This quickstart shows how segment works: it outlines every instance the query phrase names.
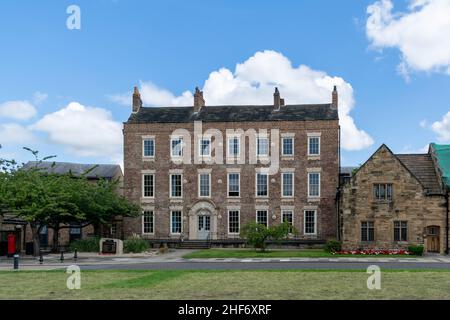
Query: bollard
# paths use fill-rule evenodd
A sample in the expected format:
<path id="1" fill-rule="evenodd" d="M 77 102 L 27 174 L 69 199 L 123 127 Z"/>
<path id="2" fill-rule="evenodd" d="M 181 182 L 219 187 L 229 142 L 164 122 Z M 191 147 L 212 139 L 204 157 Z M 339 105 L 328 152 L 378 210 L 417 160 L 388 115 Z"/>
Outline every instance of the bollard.
<path id="1" fill-rule="evenodd" d="M 75 249 L 74 254 L 74 260 L 76 261 L 78 257 L 77 256 L 77 249 Z"/>
<path id="2" fill-rule="evenodd" d="M 61 251 L 60 262 L 62 263 L 64 260 L 64 253 L 65 252 Z"/>
<path id="3" fill-rule="evenodd" d="M 18 270 L 19 268 L 19 256 L 18 254 L 14 254 L 14 270 Z"/>
<path id="4" fill-rule="evenodd" d="M 40 254 L 39 261 L 39 262 L 42 266 L 44 260 L 42 254 Z"/>

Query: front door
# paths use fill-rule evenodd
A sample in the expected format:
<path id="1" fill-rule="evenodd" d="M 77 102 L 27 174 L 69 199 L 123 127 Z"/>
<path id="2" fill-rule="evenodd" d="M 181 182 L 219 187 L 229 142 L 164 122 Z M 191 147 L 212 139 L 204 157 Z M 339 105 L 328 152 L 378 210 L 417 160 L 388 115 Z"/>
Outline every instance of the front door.
<path id="1" fill-rule="evenodd" d="M 197 235 L 199 240 L 206 240 L 208 237 L 210 233 L 210 216 L 208 215 L 199 215 L 198 218 L 198 226 Z"/>
<path id="2" fill-rule="evenodd" d="M 439 227 L 437 226 L 431 226 L 427 228 L 427 251 L 430 252 L 435 252 L 439 253 L 441 251 L 440 250 Z"/>

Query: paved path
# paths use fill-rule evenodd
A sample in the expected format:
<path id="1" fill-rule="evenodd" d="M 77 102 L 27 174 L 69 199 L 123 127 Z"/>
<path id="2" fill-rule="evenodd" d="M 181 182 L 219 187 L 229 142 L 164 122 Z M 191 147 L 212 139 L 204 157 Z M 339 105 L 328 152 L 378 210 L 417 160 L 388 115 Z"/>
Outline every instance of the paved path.
<path id="1" fill-rule="evenodd" d="M 58 255 L 47 256 L 42 266 L 36 258 L 23 259 L 20 263 L 20 270 L 50 270 L 63 268 L 73 264 L 79 265 L 83 269 L 148 269 L 152 270 L 159 269 L 196 269 L 200 270 L 249 269 L 323 269 L 331 268 L 342 269 L 368 268 L 367 266 L 375 264 L 385 268 L 415 269 L 419 268 L 432 269 L 450 269 L 450 257 L 444 256 L 431 256 L 416 258 L 350 258 L 343 257 L 335 258 L 248 258 L 244 259 L 230 258 L 186 259 L 181 257 L 193 250 L 177 250 L 167 254 L 159 255 L 154 254 L 142 255 L 100 256 L 95 254 L 85 255 L 75 261 L 72 256 L 67 255 L 66 259 L 61 263 Z M 12 260 L 0 259 L 0 270 L 12 270 Z"/>

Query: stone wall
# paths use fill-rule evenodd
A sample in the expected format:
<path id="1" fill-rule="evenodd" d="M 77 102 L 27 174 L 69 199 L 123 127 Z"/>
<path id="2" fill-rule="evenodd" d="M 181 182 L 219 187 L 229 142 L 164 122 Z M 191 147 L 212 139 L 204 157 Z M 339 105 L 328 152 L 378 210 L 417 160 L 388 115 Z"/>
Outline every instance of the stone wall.
<path id="1" fill-rule="evenodd" d="M 384 248 L 388 249 L 401 248 L 406 248 L 411 244 L 423 244 L 427 249 L 427 235 L 426 228 L 430 226 L 438 226 L 440 230 L 440 253 L 445 251 L 445 226 L 446 222 L 445 197 L 441 195 L 427 195 L 422 186 L 390 151 L 387 147 L 383 146 L 360 168 L 350 182 L 343 186 L 340 207 L 341 218 L 343 223 L 342 230 L 343 249 L 372 248 Z M 380 202 L 374 199 L 373 188 L 374 183 L 393 183 L 393 200 L 389 202 Z M 408 242 L 394 242 L 394 221 L 408 221 Z M 361 221 L 373 221 L 375 229 L 375 242 L 361 242 Z"/>

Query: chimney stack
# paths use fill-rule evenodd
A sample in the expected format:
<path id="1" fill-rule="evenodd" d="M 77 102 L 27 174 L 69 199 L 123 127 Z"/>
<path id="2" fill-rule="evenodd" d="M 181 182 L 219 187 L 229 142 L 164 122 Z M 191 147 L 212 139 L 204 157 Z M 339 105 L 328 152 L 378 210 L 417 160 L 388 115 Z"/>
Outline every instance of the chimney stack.
<path id="1" fill-rule="evenodd" d="M 337 88 L 335 85 L 332 93 L 332 101 L 331 108 L 335 110 L 339 109 L 338 108 L 338 93 Z"/>
<path id="2" fill-rule="evenodd" d="M 202 109 L 201 108 L 205 106 L 205 101 L 203 97 L 203 91 L 200 91 L 198 87 L 195 88 L 194 99 L 194 112 L 198 112 Z"/>
<path id="3" fill-rule="evenodd" d="M 273 97 L 274 95 L 274 106 L 273 110 L 275 111 L 279 111 L 281 106 L 284 105 L 284 99 L 281 99 L 279 91 L 277 87 L 275 87 L 275 91 Z"/>
<path id="4" fill-rule="evenodd" d="M 138 87 L 135 86 L 134 89 L 132 101 L 132 111 L 133 113 L 137 113 L 140 109 L 142 106 L 142 102 L 138 88 Z"/>

